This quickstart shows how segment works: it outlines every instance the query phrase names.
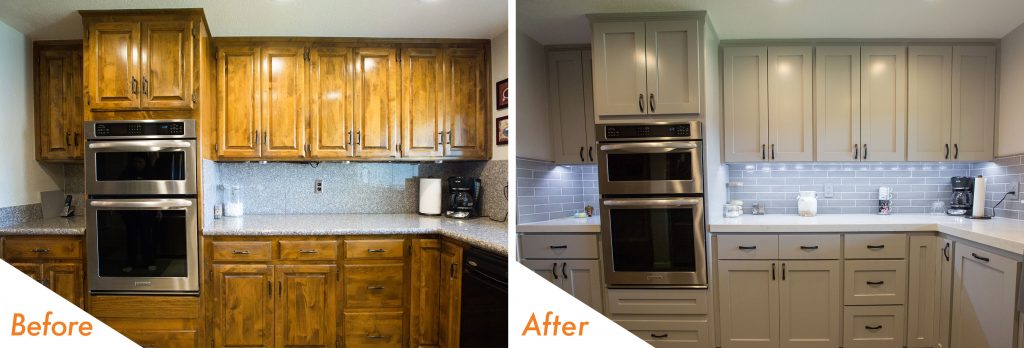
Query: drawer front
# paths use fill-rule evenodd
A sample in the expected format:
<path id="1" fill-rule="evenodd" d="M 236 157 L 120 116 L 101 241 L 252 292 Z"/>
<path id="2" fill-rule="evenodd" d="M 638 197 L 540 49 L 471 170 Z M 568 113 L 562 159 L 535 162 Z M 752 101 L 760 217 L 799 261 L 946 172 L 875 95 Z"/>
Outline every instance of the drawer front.
<path id="1" fill-rule="evenodd" d="M 527 259 L 598 259 L 598 236 L 594 234 L 586 235 L 519 235 L 519 246 L 522 258 Z"/>
<path id="2" fill-rule="evenodd" d="M 802 235 L 779 235 L 779 259 L 839 259 L 841 254 L 840 247 L 840 235 L 836 234 Z"/>
<path id="3" fill-rule="evenodd" d="M 777 235 L 719 235 L 717 238 L 717 255 L 718 259 L 777 259 L 779 255 L 779 239 Z"/>
<path id="4" fill-rule="evenodd" d="M 903 306 L 846 306 L 844 310 L 844 348 L 903 348 L 904 334 L 904 317 Z"/>
<path id="5" fill-rule="evenodd" d="M 844 251 L 846 259 L 902 259 L 906 257 L 907 251 L 907 236 L 904 234 L 846 234 Z"/>
<path id="6" fill-rule="evenodd" d="M 707 314 L 709 310 L 707 290 L 684 290 L 608 289 L 608 314 L 667 314 L 671 315 L 686 314 Z"/>
<path id="7" fill-rule="evenodd" d="M 400 348 L 404 342 L 403 331 L 403 312 L 374 312 L 370 313 L 344 313 L 344 347 L 368 347 L 383 348 L 391 347 Z"/>
<path id="8" fill-rule="evenodd" d="M 83 254 L 81 242 L 77 240 L 63 239 L 9 238 L 4 241 L 3 248 L 3 253 L 4 259 L 72 259 L 70 258 L 81 259 Z"/>
<path id="9" fill-rule="evenodd" d="M 367 259 L 381 259 L 402 258 L 405 254 L 405 241 L 402 239 L 382 239 L 378 240 L 344 240 L 345 257 L 350 260 Z"/>
<path id="10" fill-rule="evenodd" d="M 337 259 L 337 241 L 330 240 L 328 241 L 280 241 L 279 246 L 280 260 L 297 260 L 320 261 L 332 261 Z"/>
<path id="11" fill-rule="evenodd" d="M 271 261 L 271 241 L 216 241 L 212 243 L 212 259 L 215 261 Z"/>
<path id="12" fill-rule="evenodd" d="M 133 330 L 129 331 L 118 331 L 137 344 L 143 347 L 160 348 L 192 347 L 197 346 L 196 331 L 156 331 Z"/>
<path id="13" fill-rule="evenodd" d="M 345 308 L 368 308 L 399 307 L 403 305 L 403 294 L 404 264 L 358 264 L 354 265 L 344 265 Z"/>
<path id="14" fill-rule="evenodd" d="M 849 260 L 845 262 L 844 293 L 844 305 L 899 305 L 905 303 L 907 285 L 906 280 L 907 265 L 905 260 Z"/>
<path id="15" fill-rule="evenodd" d="M 710 346 L 709 325 L 706 320 L 615 320 L 618 324 L 651 345 L 658 348 L 704 348 Z"/>

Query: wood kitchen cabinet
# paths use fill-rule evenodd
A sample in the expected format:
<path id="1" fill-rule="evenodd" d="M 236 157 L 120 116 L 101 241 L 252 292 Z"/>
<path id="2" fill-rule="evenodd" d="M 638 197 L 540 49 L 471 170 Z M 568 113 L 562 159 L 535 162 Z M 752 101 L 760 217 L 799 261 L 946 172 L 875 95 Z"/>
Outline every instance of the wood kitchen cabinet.
<path id="1" fill-rule="evenodd" d="M 444 102 L 446 106 L 445 119 L 447 138 L 444 156 L 467 159 L 487 159 L 489 152 L 489 140 L 487 111 L 489 103 L 490 89 L 488 61 L 488 53 L 484 48 L 447 48 L 446 59 L 445 97 Z"/>
<path id="2" fill-rule="evenodd" d="M 439 288 L 440 298 L 439 327 L 438 342 L 441 347 L 459 347 L 460 331 L 462 276 L 462 263 L 463 251 L 461 246 L 446 241 L 441 244 L 440 260 L 442 268 L 442 276 Z"/>
<path id="3" fill-rule="evenodd" d="M 40 161 L 75 162 L 83 159 L 84 137 L 82 126 L 83 119 L 82 74 L 82 41 L 34 41 L 36 139 L 36 159 Z"/>
<path id="4" fill-rule="evenodd" d="M 90 295 L 89 313 L 134 342 L 142 347 L 165 348 L 181 348 L 207 346 L 200 344 L 202 323 L 199 297 L 186 295 L 168 296 L 114 295 Z"/>
<path id="5" fill-rule="evenodd" d="M 259 47 L 253 46 L 218 47 L 217 54 L 217 136 L 215 148 L 218 159 L 259 159 L 262 149 L 260 140 L 263 127 L 263 120 L 261 115 L 260 92 L 260 58 Z"/>
<path id="6" fill-rule="evenodd" d="M 353 47 L 342 47 L 314 47 L 310 49 L 310 73 L 309 78 L 310 120 L 308 141 L 310 145 L 310 157 L 325 160 L 337 159 L 342 160 L 353 157 L 353 91 L 355 78 L 353 69 L 354 55 Z"/>
<path id="7" fill-rule="evenodd" d="M 980 348 L 1013 347 L 1016 331 L 1015 320 L 1018 295 L 1017 291 L 1020 263 L 1010 258 L 967 243 L 957 243 L 954 253 L 953 298 L 951 333 L 951 347 L 975 347 Z"/>
<path id="8" fill-rule="evenodd" d="M 410 304 L 410 346 L 417 347 L 423 347 L 440 346 L 439 337 L 441 328 L 439 322 L 441 297 L 440 286 L 443 277 L 447 282 L 450 275 L 450 264 L 441 264 L 441 253 L 442 241 L 438 239 L 425 239 L 415 239 L 412 243 L 410 264 L 412 277 Z"/>
<path id="9" fill-rule="evenodd" d="M 445 65 L 444 50 L 437 47 L 430 48 L 403 48 L 402 53 L 403 59 L 401 63 L 402 77 L 402 97 L 401 144 L 403 157 L 439 157 L 444 155 L 446 142 L 446 131 L 444 93 L 444 76 L 443 69 Z"/>
<path id="10" fill-rule="evenodd" d="M 591 57 L 591 50 L 570 49 L 566 50 L 559 49 L 547 52 L 548 65 L 547 67 L 549 103 L 554 162 L 560 164 L 569 164 L 596 163 L 593 150 L 596 145 Z"/>
<path id="11" fill-rule="evenodd" d="M 36 280 L 58 295 L 80 308 L 86 308 L 85 301 L 85 285 L 83 267 L 84 256 L 81 238 L 70 238 L 45 237 L 31 236 L 10 236 L 3 238 L 3 259 L 32 278 Z"/>
<path id="12" fill-rule="evenodd" d="M 355 105 L 354 144 L 355 156 L 373 158 L 392 158 L 398 155 L 396 125 L 398 121 L 399 105 L 399 68 L 397 60 L 397 49 L 388 47 L 380 48 L 357 48 L 355 55 Z"/>
<path id="13" fill-rule="evenodd" d="M 263 143 L 261 151 L 261 158 L 270 159 L 284 159 L 307 158 L 306 143 L 306 88 L 305 77 L 307 73 L 305 48 L 301 45 L 271 43 L 260 48 L 261 73 L 260 77 L 263 135 Z"/>
<path id="14" fill-rule="evenodd" d="M 276 347 L 335 347 L 336 339 L 336 330 L 337 302 L 337 265 L 276 265 L 274 278 L 278 284 L 278 292 L 275 304 Z"/>
<path id="15" fill-rule="evenodd" d="M 265 265 L 228 264 L 224 265 L 212 265 L 213 280 L 209 305 L 212 309 L 212 325 L 207 325 L 211 330 L 213 347 L 251 346 L 256 347 L 273 347 L 275 342 L 274 335 L 274 311 L 273 266 Z"/>
<path id="16" fill-rule="evenodd" d="M 700 112 L 700 80 L 699 60 L 701 55 L 700 36 L 701 19 L 681 16 L 674 18 L 628 18 L 618 15 L 592 15 L 593 73 L 595 111 L 598 123 L 626 122 L 644 119 L 672 120 L 665 115 L 679 115 L 696 114 Z"/>

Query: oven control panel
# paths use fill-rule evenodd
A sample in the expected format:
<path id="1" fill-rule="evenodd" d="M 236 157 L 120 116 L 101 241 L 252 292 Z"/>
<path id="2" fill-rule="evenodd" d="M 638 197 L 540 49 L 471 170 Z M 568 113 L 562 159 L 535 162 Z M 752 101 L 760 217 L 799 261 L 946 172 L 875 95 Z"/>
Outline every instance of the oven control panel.
<path id="1" fill-rule="evenodd" d="M 599 125 L 598 129 L 600 140 L 622 140 L 645 139 L 657 140 L 680 139 L 699 139 L 699 124 L 696 122 L 685 122 L 687 123 L 665 124 L 638 124 L 616 125 Z"/>
<path id="2" fill-rule="evenodd" d="M 186 131 L 184 122 L 112 122 L 108 123 L 104 122 L 96 122 L 94 126 L 95 137 L 120 137 L 143 136 L 181 136 L 185 135 Z"/>

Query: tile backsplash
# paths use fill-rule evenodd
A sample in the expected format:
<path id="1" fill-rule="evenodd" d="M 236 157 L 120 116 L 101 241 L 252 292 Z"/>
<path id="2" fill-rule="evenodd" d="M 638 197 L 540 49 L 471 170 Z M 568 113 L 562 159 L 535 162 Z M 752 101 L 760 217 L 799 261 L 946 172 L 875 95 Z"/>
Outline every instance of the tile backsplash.
<path id="1" fill-rule="evenodd" d="M 597 181 L 597 165 L 558 165 L 548 162 L 521 158 L 517 158 L 517 223 L 528 223 L 566 217 L 578 212 L 582 212 L 586 205 L 593 205 L 595 210 L 599 209 Z"/>

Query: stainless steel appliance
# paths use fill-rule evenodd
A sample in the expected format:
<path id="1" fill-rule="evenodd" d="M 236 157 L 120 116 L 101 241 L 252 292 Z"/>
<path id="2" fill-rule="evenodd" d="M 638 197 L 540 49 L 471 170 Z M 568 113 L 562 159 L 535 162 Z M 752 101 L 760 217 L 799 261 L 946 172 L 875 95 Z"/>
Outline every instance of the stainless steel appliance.
<path id="1" fill-rule="evenodd" d="M 86 192 L 88 199 L 86 206 L 88 275 L 90 290 L 95 293 L 197 293 L 199 288 L 198 259 L 198 208 L 196 180 L 197 172 L 195 127 L 193 120 L 146 120 L 142 121 L 94 121 L 86 123 Z"/>
<path id="2" fill-rule="evenodd" d="M 601 224 L 604 279 L 611 286 L 639 286 L 708 287 L 707 276 L 703 187 L 703 148 L 700 123 L 696 121 L 689 122 L 601 125 L 597 126 L 599 144 L 599 188 L 601 196 Z"/>
<path id="3" fill-rule="evenodd" d="M 951 184 L 952 192 L 949 207 L 946 212 L 948 215 L 959 216 L 969 215 L 972 212 L 973 202 L 974 178 L 970 177 L 962 177 L 958 176 L 951 178 Z"/>
<path id="4" fill-rule="evenodd" d="M 508 327 L 508 273 L 507 258 L 480 249 L 470 248 L 465 251 L 462 269 L 460 323 L 460 347 L 508 347 L 508 341 L 505 335 L 497 335 Z M 449 276 L 454 277 L 459 276 L 453 270 Z"/>
<path id="5" fill-rule="evenodd" d="M 448 180 L 448 191 L 449 193 L 448 206 L 444 216 L 451 218 L 475 218 L 480 216 L 480 207 L 479 203 L 481 190 L 481 181 L 479 178 L 465 177 L 450 177 Z"/>

